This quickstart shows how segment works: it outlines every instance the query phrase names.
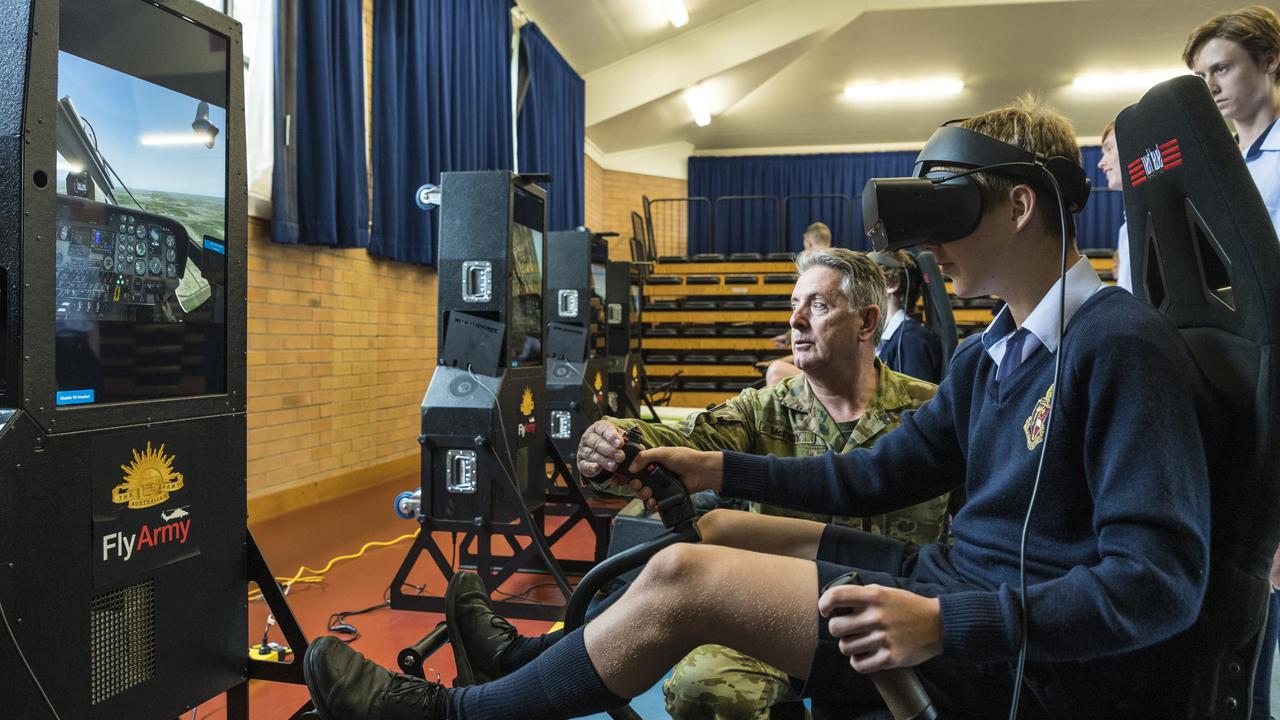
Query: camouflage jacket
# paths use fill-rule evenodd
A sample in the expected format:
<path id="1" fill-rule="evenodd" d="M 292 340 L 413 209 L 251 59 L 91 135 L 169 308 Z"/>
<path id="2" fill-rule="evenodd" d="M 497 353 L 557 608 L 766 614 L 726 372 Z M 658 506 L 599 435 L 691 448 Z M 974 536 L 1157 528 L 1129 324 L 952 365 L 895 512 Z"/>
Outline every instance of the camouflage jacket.
<path id="1" fill-rule="evenodd" d="M 838 427 L 812 391 L 803 374 L 790 377 L 773 386 L 760 389 L 747 389 L 724 403 L 690 415 L 679 427 L 630 419 L 605 418 L 624 428 L 639 427 L 645 446 L 682 446 L 702 450 L 732 450 L 745 453 L 791 457 L 818 455 L 831 450 L 843 452 L 871 444 L 899 425 L 901 412 L 917 408 L 935 394 L 935 385 L 894 372 L 877 360 L 878 380 L 876 392 L 845 442 Z M 863 518 L 853 518 L 818 515 L 752 503 L 752 510 L 768 514 L 835 522 L 919 544 L 943 541 L 947 533 L 948 499 L 947 495 L 889 514 Z M 628 493 L 606 481 L 595 484 L 598 489 L 617 494 Z"/>

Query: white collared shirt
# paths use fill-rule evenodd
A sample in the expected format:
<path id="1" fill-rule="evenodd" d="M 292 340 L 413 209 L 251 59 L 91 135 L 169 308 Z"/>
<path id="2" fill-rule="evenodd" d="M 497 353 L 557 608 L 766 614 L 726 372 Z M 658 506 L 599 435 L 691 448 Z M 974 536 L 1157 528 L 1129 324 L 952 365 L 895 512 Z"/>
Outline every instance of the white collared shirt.
<path id="1" fill-rule="evenodd" d="M 905 320 L 905 310 L 900 308 L 891 316 L 887 320 L 881 335 L 882 342 L 887 342 L 897 331 Z"/>
<path id="2" fill-rule="evenodd" d="M 1245 162 L 1258 188 L 1275 228 L 1280 232 L 1280 131 L 1276 130 L 1276 123 L 1273 122 L 1264 135 L 1243 153 Z"/>
<path id="3" fill-rule="evenodd" d="M 1130 266 L 1130 251 L 1126 220 L 1119 228 L 1115 268 L 1116 285 L 1132 293 L 1133 291 L 1132 270 Z"/>
<path id="4" fill-rule="evenodd" d="M 1022 325 L 1038 342 L 1025 341 L 1022 348 L 1022 360 L 1026 360 L 1041 344 L 1051 352 L 1056 352 L 1058 344 L 1059 287 L 1063 279 L 1059 278 L 1041 299 Z M 1066 273 L 1065 324 L 1069 324 L 1076 311 L 1095 293 L 1105 286 L 1087 258 L 1082 256 Z M 1004 357 L 1007 343 L 1016 330 L 1010 310 L 1006 305 L 984 332 L 981 339 L 988 354 L 998 367 Z"/>

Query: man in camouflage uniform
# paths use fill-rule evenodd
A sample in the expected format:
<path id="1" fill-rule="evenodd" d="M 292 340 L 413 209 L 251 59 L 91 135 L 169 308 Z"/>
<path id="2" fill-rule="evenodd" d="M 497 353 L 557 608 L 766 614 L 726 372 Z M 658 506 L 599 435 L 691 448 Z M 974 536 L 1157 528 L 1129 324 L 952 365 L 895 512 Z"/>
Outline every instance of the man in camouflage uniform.
<path id="1" fill-rule="evenodd" d="M 587 430 L 579 444 L 579 468 L 587 478 L 612 469 L 612 462 L 594 448 L 607 447 L 628 428 L 637 428 L 646 447 L 673 446 L 797 457 L 868 446 L 898 425 L 902 411 L 914 409 L 933 396 L 935 385 L 890 371 L 873 355 L 883 327 L 879 310 L 886 303 L 882 271 L 864 255 L 840 248 L 807 252 L 797 261 L 801 275 L 793 295 L 792 329 L 798 363 L 805 372 L 763 389 L 748 389 L 718 406 L 693 414 L 679 428 L 631 419 L 604 418 Z M 724 646 L 703 645 L 681 660 L 664 689 L 667 713 L 678 720 L 725 720 L 803 716 L 798 695 L 784 672 Z M 944 496 L 888 515 L 863 518 L 820 516 L 753 504 L 752 511 L 843 524 L 922 545 L 942 540 L 946 532 L 948 498 Z M 834 311 L 832 293 L 844 293 L 849 300 L 847 312 Z M 596 486 L 608 492 L 623 492 L 606 479 Z M 805 272 L 816 267 L 833 267 L 841 274 Z M 710 534 L 703 541 L 717 542 Z"/>

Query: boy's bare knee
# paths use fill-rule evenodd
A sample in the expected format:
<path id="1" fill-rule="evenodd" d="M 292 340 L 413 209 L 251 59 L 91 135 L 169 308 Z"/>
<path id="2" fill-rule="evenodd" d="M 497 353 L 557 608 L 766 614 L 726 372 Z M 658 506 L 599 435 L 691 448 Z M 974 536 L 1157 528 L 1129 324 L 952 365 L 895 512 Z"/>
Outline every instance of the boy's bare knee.
<path id="1" fill-rule="evenodd" d="M 721 544 L 726 534 L 727 526 L 732 523 L 732 519 L 737 511 L 718 508 L 712 510 L 698 519 L 698 527 L 703 543 Z"/>
<path id="2" fill-rule="evenodd" d="M 680 543 L 663 550 L 651 558 L 638 578 L 633 589 L 648 593 L 652 592 L 684 594 L 689 586 L 708 580 L 708 548 L 696 544 Z"/>

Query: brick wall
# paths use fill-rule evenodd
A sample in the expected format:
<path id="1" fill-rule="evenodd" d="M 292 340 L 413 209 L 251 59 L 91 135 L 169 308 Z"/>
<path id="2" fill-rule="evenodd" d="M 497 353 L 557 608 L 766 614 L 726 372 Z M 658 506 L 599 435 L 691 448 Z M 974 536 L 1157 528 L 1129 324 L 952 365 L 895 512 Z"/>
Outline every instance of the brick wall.
<path id="1" fill-rule="evenodd" d="M 687 184 L 685 180 L 614 171 L 604 171 L 603 223 L 600 229 L 620 233 L 619 237 L 611 239 L 610 256 L 629 257 L 629 240 L 632 228 L 630 215 L 632 211 L 643 213 L 643 195 L 650 198 L 683 197 L 687 195 Z M 687 225 L 674 221 L 660 225 L 660 229 L 665 227 L 668 232 L 658 232 L 658 254 L 684 254 L 687 244 Z"/>
<path id="2" fill-rule="evenodd" d="M 588 228 L 598 231 L 603 231 L 605 222 L 604 198 L 605 178 L 606 171 L 590 157 L 584 155 L 585 223 Z"/>
<path id="3" fill-rule="evenodd" d="M 375 480 L 361 476 L 375 468 L 416 454 L 420 401 L 435 362 L 436 312 L 436 277 L 433 270 L 375 259 L 364 251 L 271 244 L 268 224 L 254 220 L 250 224 L 248 336 L 248 483 L 250 496 L 279 491 L 282 487 L 312 483 L 336 476 L 348 476 L 358 483 Z"/>

